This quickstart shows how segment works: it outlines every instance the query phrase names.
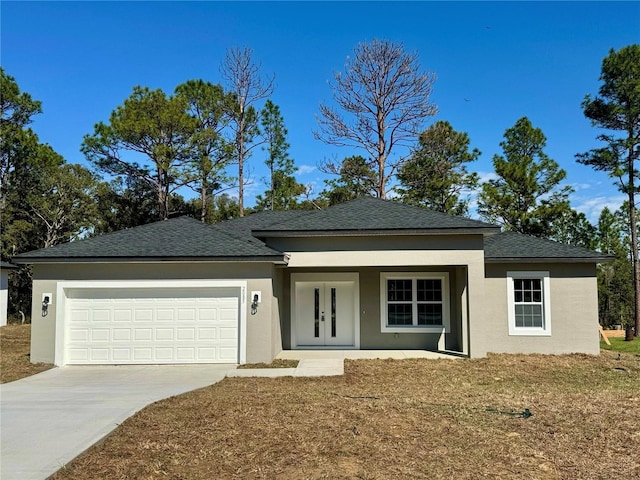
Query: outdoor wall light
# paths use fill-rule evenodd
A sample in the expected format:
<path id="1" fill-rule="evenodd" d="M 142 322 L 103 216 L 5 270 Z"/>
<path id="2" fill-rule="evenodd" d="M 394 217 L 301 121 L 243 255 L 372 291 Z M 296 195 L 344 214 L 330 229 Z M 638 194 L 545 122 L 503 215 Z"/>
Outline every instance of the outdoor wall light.
<path id="1" fill-rule="evenodd" d="M 251 310 L 251 314 L 254 315 L 257 313 L 258 305 L 261 301 L 261 292 L 258 292 L 254 291 L 250 293 L 252 297 Z"/>
<path id="2" fill-rule="evenodd" d="M 41 311 L 42 317 L 46 317 L 48 314 L 48 309 L 50 302 L 50 297 L 46 295 L 43 296 L 42 307 L 42 313 Z"/>

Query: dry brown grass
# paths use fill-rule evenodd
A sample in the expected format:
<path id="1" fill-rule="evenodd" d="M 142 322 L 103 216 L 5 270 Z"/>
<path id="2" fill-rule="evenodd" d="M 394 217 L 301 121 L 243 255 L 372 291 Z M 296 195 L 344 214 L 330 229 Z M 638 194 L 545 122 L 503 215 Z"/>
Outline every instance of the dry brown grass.
<path id="1" fill-rule="evenodd" d="M 437 479 L 623 479 L 640 478 L 638 450 L 640 443 L 640 356 L 605 352 L 600 356 L 536 356 L 494 355 L 478 360 L 374 360 L 346 361 L 344 376 L 319 378 L 228 378 L 213 386 L 155 403 L 122 424 L 114 434 L 56 474 L 54 479 L 242 479 L 263 478 L 286 479 L 370 479 L 408 478 Z M 534 415 L 528 419 L 487 411 L 487 407 L 516 412 L 529 408 Z"/>
<path id="2" fill-rule="evenodd" d="M 34 364 L 30 363 L 30 324 L 12 324 L 0 327 L 0 383 L 6 383 L 36 374 L 54 367 L 50 364 L 40 363 Z"/>
<path id="3" fill-rule="evenodd" d="M 296 368 L 299 362 L 298 360 L 288 359 L 275 359 L 270 363 L 257 363 L 243 364 L 238 366 L 238 369 L 256 369 L 279 368 Z"/>

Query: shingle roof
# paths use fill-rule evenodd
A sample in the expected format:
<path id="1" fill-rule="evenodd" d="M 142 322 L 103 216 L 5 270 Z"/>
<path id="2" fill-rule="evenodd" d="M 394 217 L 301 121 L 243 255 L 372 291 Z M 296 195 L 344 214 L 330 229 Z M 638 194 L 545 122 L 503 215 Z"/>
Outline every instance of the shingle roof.
<path id="1" fill-rule="evenodd" d="M 289 221 L 300 216 L 311 214 L 316 211 L 302 210 L 265 210 L 222 222 L 216 225 L 219 227 L 243 236 L 247 236 L 256 240 L 251 234 L 252 230 L 258 230 Z"/>
<path id="2" fill-rule="evenodd" d="M 612 256 L 575 246 L 562 244 L 554 241 L 529 236 L 513 232 L 505 232 L 495 235 L 486 236 L 484 240 L 485 252 L 485 261 L 494 263 L 505 262 L 541 262 L 545 261 L 554 262 L 562 261 L 571 262 L 598 262 L 611 260 Z"/>
<path id="3" fill-rule="evenodd" d="M 251 242 L 215 225 L 205 225 L 195 219 L 187 217 L 180 217 L 72 242 L 52 247 L 16 255 L 13 261 L 29 264 L 31 260 L 43 261 L 61 259 L 71 260 L 92 259 L 195 259 L 250 259 L 257 258 L 272 259 L 283 258 L 283 254 L 258 242 Z"/>
<path id="4" fill-rule="evenodd" d="M 368 197 L 364 197 L 322 210 L 313 211 L 268 225 L 254 227 L 252 232 L 255 236 L 262 237 L 301 234 L 331 235 L 338 233 L 369 233 L 382 232 L 387 234 L 416 232 L 425 233 L 461 233 L 498 231 L 499 227 L 475 220 L 450 215 L 392 201 Z"/>
<path id="5" fill-rule="evenodd" d="M 16 263 L 31 263 L 67 261 L 153 260 L 239 260 L 284 261 L 284 253 L 271 248 L 256 237 L 312 235 L 439 233 L 472 233 L 485 234 L 485 261 L 490 262 L 597 262 L 611 260 L 610 256 L 582 248 L 510 232 L 498 233 L 498 227 L 483 222 L 448 215 L 394 202 L 370 198 L 362 198 L 323 210 L 305 211 L 265 211 L 214 225 L 205 225 L 192 218 L 182 217 L 141 226 L 17 255 L 12 260 Z"/>

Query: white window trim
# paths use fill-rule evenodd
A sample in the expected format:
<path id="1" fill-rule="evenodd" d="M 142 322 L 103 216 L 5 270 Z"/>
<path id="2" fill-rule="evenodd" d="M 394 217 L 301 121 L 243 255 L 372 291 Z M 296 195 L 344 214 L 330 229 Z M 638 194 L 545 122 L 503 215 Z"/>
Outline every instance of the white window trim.
<path id="1" fill-rule="evenodd" d="M 508 312 L 509 336 L 551 336 L 551 301 L 550 276 L 548 271 L 507 271 L 507 290 Z M 514 279 L 537 279 L 542 280 L 543 327 L 517 327 L 515 323 Z"/>
<path id="2" fill-rule="evenodd" d="M 449 287 L 449 276 L 448 272 L 381 272 L 380 277 L 380 306 L 381 332 L 386 333 L 450 333 L 450 310 Z M 387 279 L 437 279 L 441 280 L 442 286 L 443 324 L 428 326 L 424 325 L 416 326 L 387 326 L 388 317 L 387 302 Z"/>

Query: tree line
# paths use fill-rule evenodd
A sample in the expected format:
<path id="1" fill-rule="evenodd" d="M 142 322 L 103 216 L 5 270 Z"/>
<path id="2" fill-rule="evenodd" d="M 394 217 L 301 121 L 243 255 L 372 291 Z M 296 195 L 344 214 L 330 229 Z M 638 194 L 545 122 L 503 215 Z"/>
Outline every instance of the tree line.
<path id="1" fill-rule="evenodd" d="M 456 131 L 448 121 L 437 121 L 425 129 L 426 122 L 438 112 L 430 98 L 436 75 L 421 68 L 417 52 L 407 52 L 400 43 L 382 40 L 359 44 L 330 83 L 334 102 L 320 105 L 314 137 L 330 145 L 349 147 L 362 153 L 337 160 L 320 162 L 320 170 L 333 176 L 318 195 L 295 179 L 297 168 L 289 153 L 288 134 L 280 108 L 269 99 L 274 89 L 274 77 L 263 75 L 249 48 L 230 48 L 220 67 L 222 84 L 194 78 L 179 85 L 170 93 L 136 85 L 128 98 L 82 139 L 81 148 L 91 168 L 69 164 L 49 146 L 41 143 L 30 125 L 34 116 L 42 112 L 42 104 L 20 89 L 15 79 L 0 69 L 2 102 L 0 187 L 2 259 L 8 261 L 17 253 L 180 215 L 190 215 L 208 224 L 266 209 L 316 209 L 368 195 L 395 200 L 451 214 L 470 216 L 472 198 L 478 217 L 509 230 L 603 251 L 616 259 L 598 267 L 600 318 L 604 325 L 621 323 L 640 331 L 640 282 L 635 194 L 639 175 L 636 163 L 640 154 L 640 45 L 632 45 L 610 53 L 603 61 L 598 97 L 586 96 L 582 105 L 584 114 L 601 132 L 602 147 L 575 155 L 577 161 L 607 173 L 628 199 L 617 211 L 603 210 L 596 226 L 570 206 L 565 170 L 545 153 L 546 136 L 525 116 L 505 130 L 500 153 L 493 157 L 494 177 L 483 183 L 469 165 L 481 156 L 466 133 Z M 246 207 L 244 189 L 250 179 L 247 170 L 250 157 L 260 155 L 267 168 L 266 190 L 257 196 L 253 207 Z M 12 273 L 11 309 L 28 311 L 30 280 L 28 267 Z M 194 193 L 185 200 L 186 188 Z"/>

